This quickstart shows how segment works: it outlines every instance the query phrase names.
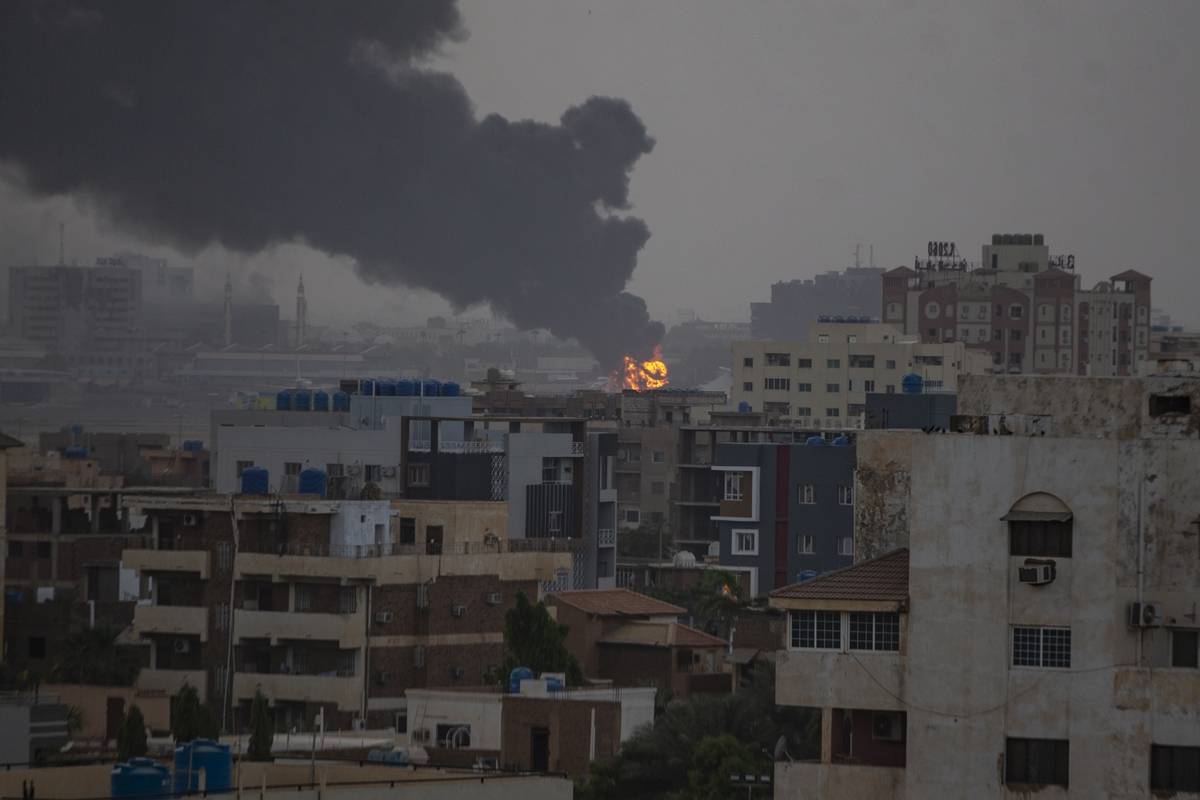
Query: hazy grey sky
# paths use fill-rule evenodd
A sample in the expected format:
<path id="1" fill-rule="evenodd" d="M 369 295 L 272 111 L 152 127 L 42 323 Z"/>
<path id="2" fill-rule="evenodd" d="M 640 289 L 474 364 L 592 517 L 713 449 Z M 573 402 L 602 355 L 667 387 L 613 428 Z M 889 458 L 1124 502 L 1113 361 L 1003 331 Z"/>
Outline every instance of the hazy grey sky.
<path id="1" fill-rule="evenodd" d="M 1044 232 L 1053 253 L 1074 253 L 1086 285 L 1131 266 L 1153 275 L 1156 304 L 1195 324 L 1197 279 L 1191 262 L 1200 249 L 1197 213 L 1200 59 L 1193 41 L 1200 24 L 1200 3 L 1192 1 L 1139 3 L 851 2 L 599 0 L 460 0 L 469 39 L 450 47 L 436 63 L 463 81 L 479 112 L 556 122 L 563 110 L 595 93 L 627 98 L 658 142 L 632 172 L 633 210 L 652 230 L 631 286 L 661 319 L 686 306 L 709 318 L 747 319 L 749 301 L 766 298 L 771 283 L 849 264 L 855 243 L 874 244 L 877 265 L 909 263 L 929 239 L 952 239 L 973 258 L 991 232 Z M 347 266 L 297 246 L 246 261 L 276 275 L 277 298 L 289 303 L 298 271 L 304 268 L 313 316 L 326 322 L 328 308 L 356 308 L 365 316 L 404 315 L 413 318 L 441 309 L 428 295 L 360 286 Z M 31 201 L 0 190 L 0 245 L 10 263 L 56 256 L 57 219 L 68 216 L 69 255 L 86 260 L 132 242 L 66 201 Z M 208 252 L 196 262 L 222 274 L 222 253 Z"/>

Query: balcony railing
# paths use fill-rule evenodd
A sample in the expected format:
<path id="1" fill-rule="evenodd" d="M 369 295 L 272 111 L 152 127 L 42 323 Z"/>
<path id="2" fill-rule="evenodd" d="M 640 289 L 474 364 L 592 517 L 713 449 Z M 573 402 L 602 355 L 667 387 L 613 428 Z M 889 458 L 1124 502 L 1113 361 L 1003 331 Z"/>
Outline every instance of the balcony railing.
<path id="1" fill-rule="evenodd" d="M 208 619 L 209 609 L 205 607 L 140 605 L 135 608 L 133 627 L 138 635 L 150 634 L 194 635 L 199 637 L 201 642 L 208 641 Z"/>
<path id="2" fill-rule="evenodd" d="M 268 639 L 274 643 L 281 641 L 336 641 L 344 648 L 357 648 L 363 645 L 365 624 L 364 616 L 358 613 L 342 614 L 309 612 L 264 611 L 237 609 L 234 629 L 239 639 Z"/>
<path id="3" fill-rule="evenodd" d="M 381 544 L 336 546 L 290 543 L 249 542 L 241 550 L 246 554 L 354 559 L 364 559 L 397 556 L 440 555 L 462 555 L 543 552 L 571 552 L 579 546 L 579 540 L 571 537 L 551 538 L 497 539 L 493 541 L 468 541 L 448 543 L 442 545 L 385 543 Z"/>
<path id="4" fill-rule="evenodd" d="M 616 539 L 615 530 L 612 528 L 602 528 L 598 530 L 598 544 L 602 547 L 613 547 L 616 543 Z"/>
<path id="5" fill-rule="evenodd" d="M 481 440 L 474 440 L 470 441 L 438 441 L 438 452 L 449 453 L 477 454 L 482 453 L 501 453 L 505 452 L 503 441 Z M 409 452 L 431 452 L 431 440 L 424 440 L 411 440 L 409 446 Z"/>
<path id="6" fill-rule="evenodd" d="M 362 689 L 362 678 L 358 676 L 344 677 L 331 675 L 264 674 L 239 672 L 234 675 L 233 694 L 237 700 L 253 698 L 256 690 L 260 690 L 272 703 L 283 701 L 335 703 L 340 710 L 355 710 L 359 707 Z"/>

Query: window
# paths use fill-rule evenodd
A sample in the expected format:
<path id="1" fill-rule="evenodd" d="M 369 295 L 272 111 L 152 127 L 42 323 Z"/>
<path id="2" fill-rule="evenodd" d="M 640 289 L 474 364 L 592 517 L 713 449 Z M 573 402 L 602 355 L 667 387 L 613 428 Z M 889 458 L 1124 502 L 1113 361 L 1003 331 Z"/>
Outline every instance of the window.
<path id="1" fill-rule="evenodd" d="M 791 365 L 791 358 L 789 353 L 766 353 L 766 366 L 786 367 Z"/>
<path id="2" fill-rule="evenodd" d="M 840 537 L 838 541 L 838 556 L 853 556 L 853 541 L 852 537 Z"/>
<path id="3" fill-rule="evenodd" d="M 812 383 L 797 383 L 797 391 L 806 393 L 812 391 Z"/>
<path id="4" fill-rule="evenodd" d="M 826 364 L 827 368 L 831 369 L 835 369 L 840 368 L 840 359 L 827 359 Z"/>
<path id="5" fill-rule="evenodd" d="M 888 394 L 895 394 L 895 385 L 885 385 L 885 392 Z"/>
<path id="6" fill-rule="evenodd" d="M 812 417 L 812 411 L 811 407 L 801 407 L 797 406 L 795 410 L 795 417 Z"/>
<path id="7" fill-rule="evenodd" d="M 1174 415 L 1187 415 L 1191 414 L 1190 405 L 1190 396 L 1151 395 L 1149 402 L 1149 414 L 1153 416 Z"/>
<path id="8" fill-rule="evenodd" d="M 849 649 L 854 650 L 879 651 L 899 651 L 899 614 L 894 612 L 851 612 L 850 616 Z"/>
<path id="9" fill-rule="evenodd" d="M 935 301 L 927 304 L 925 311 L 926 311 L 926 317 L 930 319 L 936 319 L 940 314 L 940 307 Z"/>
<path id="10" fill-rule="evenodd" d="M 436 724 L 436 739 L 438 747 L 451 748 L 470 748 L 470 735 L 471 729 L 469 725 L 459 724 Z"/>
<path id="11" fill-rule="evenodd" d="M 830 339 L 828 334 L 818 334 L 818 344 L 825 344 L 829 343 Z"/>
<path id="12" fill-rule="evenodd" d="M 665 455 L 664 451 L 656 450 L 652 452 L 652 459 L 653 463 L 664 463 Z"/>
<path id="13" fill-rule="evenodd" d="M 874 355 L 849 355 L 849 368 L 874 368 L 875 364 L 875 359 Z"/>
<path id="14" fill-rule="evenodd" d="M 356 587 L 352 586 L 339 587 L 338 608 L 340 614 L 354 614 L 357 610 L 357 592 Z"/>
<path id="15" fill-rule="evenodd" d="M 785 391 L 790 390 L 791 383 L 790 378 L 785 378 L 776 377 L 772 378 L 764 378 L 764 388 L 767 390 L 776 390 Z"/>
<path id="16" fill-rule="evenodd" d="M 223 631 L 228 629 L 230 620 L 230 608 L 228 604 L 221 603 L 216 607 L 215 624 L 217 630 Z"/>
<path id="17" fill-rule="evenodd" d="M 743 382 L 743 391 L 748 392 L 753 392 L 753 382 L 746 381 L 748 382 Z"/>
<path id="18" fill-rule="evenodd" d="M 847 408 L 848 416 L 855 417 L 865 415 L 866 408 L 865 404 L 849 403 Z"/>
<path id="19" fill-rule="evenodd" d="M 401 517 L 399 520 L 399 544 L 404 545 L 415 545 L 416 523 L 416 519 L 409 517 Z"/>
<path id="20" fill-rule="evenodd" d="M 869 393 L 875 391 L 876 383 L 874 380 L 864 380 L 864 384 L 863 391 Z"/>
<path id="21" fill-rule="evenodd" d="M 724 478 L 724 500 L 731 501 L 739 501 L 743 499 L 743 493 L 742 484 L 743 474 L 735 472 L 726 472 Z"/>
<path id="22" fill-rule="evenodd" d="M 254 461 L 236 461 L 236 474 L 239 479 L 241 478 L 244 471 L 249 468 L 254 466 Z"/>
<path id="23" fill-rule="evenodd" d="M 1009 309 L 1009 316 L 1013 319 L 1019 319 L 1023 317 L 1023 307 L 1019 304 L 1012 304 Z"/>
<path id="24" fill-rule="evenodd" d="M 835 407 L 831 408 L 826 408 L 825 411 L 827 417 L 835 418 L 840 417 L 840 409 Z"/>
<path id="25" fill-rule="evenodd" d="M 669 423 L 673 422 L 673 410 L 664 410 L 664 418 L 665 422 Z"/>
<path id="26" fill-rule="evenodd" d="M 651 484 L 651 495 L 662 496 L 665 492 L 665 483 L 661 481 L 653 481 Z"/>
<path id="27" fill-rule="evenodd" d="M 853 485 L 838 485 L 838 501 L 840 505 L 853 505 Z"/>
<path id="28" fill-rule="evenodd" d="M 841 613 L 834 611 L 792 611 L 791 616 L 791 647 L 797 649 L 818 649 L 837 650 L 841 648 Z"/>
<path id="29" fill-rule="evenodd" d="M 285 476 L 299 476 L 303 465 L 299 462 L 284 462 L 284 472 Z"/>
<path id="30" fill-rule="evenodd" d="M 1005 784 L 1061 785 L 1065 787 L 1069 785 L 1069 740 L 1007 738 L 1006 743 L 1005 766 Z"/>
<path id="31" fill-rule="evenodd" d="M 814 497 L 814 486 L 811 484 L 802 484 L 798 486 L 798 502 L 802 504 L 812 504 L 815 502 Z"/>
<path id="32" fill-rule="evenodd" d="M 562 529 L 563 511 L 559 510 L 552 510 L 548 512 L 548 531 L 552 534 L 562 534 Z"/>
<path id="33" fill-rule="evenodd" d="M 857 343 L 857 336 L 853 334 L 848 334 L 846 338 L 847 343 Z"/>
<path id="34" fill-rule="evenodd" d="M 418 463 L 407 465 L 407 485 L 414 487 L 428 487 L 430 484 L 430 465 L 426 463 Z"/>
<path id="35" fill-rule="evenodd" d="M 625 510 L 625 520 L 627 523 L 636 524 L 640 523 L 640 509 L 634 509 L 630 508 Z"/>
<path id="36" fill-rule="evenodd" d="M 23 543 L 20 541 L 10 540 L 8 544 L 8 558 L 21 558 L 23 555 Z"/>
<path id="37" fill-rule="evenodd" d="M 757 538 L 757 531 L 751 530 L 733 530 L 731 540 L 731 555 L 757 555 L 758 551 Z"/>
<path id="38" fill-rule="evenodd" d="M 218 542 L 216 550 L 217 560 L 217 571 L 220 573 L 227 573 L 231 571 L 233 561 L 232 542 Z"/>
<path id="39" fill-rule="evenodd" d="M 1152 745 L 1151 752 L 1151 768 L 1150 789 L 1155 792 L 1160 791 L 1166 792 L 1177 791 L 1200 792 L 1200 747 L 1186 746 Z"/>
<path id="40" fill-rule="evenodd" d="M 826 393 L 840 393 L 840 384 L 836 383 L 826 383 Z"/>
<path id="41" fill-rule="evenodd" d="M 559 481 L 559 466 L 558 459 L 551 457 L 543 457 L 542 462 L 542 483 L 554 483 Z"/>
<path id="42" fill-rule="evenodd" d="M 797 358 L 797 367 L 801 369 L 812 369 L 812 358 Z"/>
<path id="43" fill-rule="evenodd" d="M 1071 628 L 1049 627 L 1029 627 L 1013 626 L 1013 647 L 1012 662 L 1013 666 L 1023 666 L 1049 668 L 1071 668 Z"/>
<path id="44" fill-rule="evenodd" d="M 46 641 L 45 637 L 38 636 L 28 637 L 28 657 L 32 659 L 42 659 L 46 657 Z"/>
<path id="45" fill-rule="evenodd" d="M 1013 520 L 1009 523 L 1010 556 L 1045 557 L 1055 557 L 1068 558 L 1072 556 L 1072 521 L 1038 520 Z"/>
<path id="46" fill-rule="evenodd" d="M 943 357 L 939 355 L 914 355 L 914 364 L 918 366 L 943 366 Z"/>
<path id="47" fill-rule="evenodd" d="M 294 587 L 294 610 L 298 612 L 306 612 L 310 610 L 312 605 L 312 598 L 311 587 L 305 584 L 296 584 Z"/>
<path id="48" fill-rule="evenodd" d="M 886 369 L 892 370 L 896 369 L 896 361 L 892 359 L 889 359 L 885 361 Z"/>
<path id="49" fill-rule="evenodd" d="M 798 538 L 798 554 L 810 555 L 815 553 L 815 537 L 811 535 L 800 535 Z"/>
<path id="50" fill-rule="evenodd" d="M 36 544 L 36 557 L 39 559 L 50 559 L 52 554 L 52 547 L 50 541 L 38 541 Z"/>
<path id="51" fill-rule="evenodd" d="M 744 357 L 743 362 L 743 366 L 746 368 L 752 368 L 754 364 L 754 361 L 752 357 Z"/>
<path id="52" fill-rule="evenodd" d="M 790 403 L 782 402 L 763 402 L 763 412 L 769 416 L 774 417 L 785 417 L 790 416 L 791 410 Z"/>
<path id="53" fill-rule="evenodd" d="M 1174 630 L 1170 632 L 1172 637 L 1171 650 L 1171 667 L 1194 668 L 1200 667 L 1200 631 L 1194 630 Z"/>
<path id="54" fill-rule="evenodd" d="M 368 482 L 373 482 L 377 483 L 381 480 L 382 474 L 382 469 L 381 465 L 375 464 L 364 465 L 364 480 Z"/>

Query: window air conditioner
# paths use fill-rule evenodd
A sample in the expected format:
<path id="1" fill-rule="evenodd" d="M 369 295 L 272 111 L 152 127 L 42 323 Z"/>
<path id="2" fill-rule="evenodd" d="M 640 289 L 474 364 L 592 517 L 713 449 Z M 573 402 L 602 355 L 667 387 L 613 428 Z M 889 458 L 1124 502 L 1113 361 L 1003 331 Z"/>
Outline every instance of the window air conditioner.
<path id="1" fill-rule="evenodd" d="M 1055 564 L 1050 563 L 1048 564 L 1043 563 L 1039 564 L 1028 564 L 1018 569 L 1019 582 L 1035 585 L 1042 585 L 1050 583 L 1055 580 L 1056 574 Z"/>
<path id="2" fill-rule="evenodd" d="M 182 525 L 190 527 L 195 527 L 199 525 L 199 516 L 194 513 L 183 514 L 182 521 Z"/>
<path id="3" fill-rule="evenodd" d="M 1133 628 L 1146 627 L 1156 627 L 1161 625 L 1163 620 L 1162 607 L 1157 603 L 1140 603 L 1134 602 L 1128 606 L 1128 625 Z"/>
<path id="4" fill-rule="evenodd" d="M 378 611 L 374 614 L 376 623 L 381 624 L 387 624 L 392 622 L 393 618 L 393 613 L 390 611 L 385 610 L 381 611 Z"/>

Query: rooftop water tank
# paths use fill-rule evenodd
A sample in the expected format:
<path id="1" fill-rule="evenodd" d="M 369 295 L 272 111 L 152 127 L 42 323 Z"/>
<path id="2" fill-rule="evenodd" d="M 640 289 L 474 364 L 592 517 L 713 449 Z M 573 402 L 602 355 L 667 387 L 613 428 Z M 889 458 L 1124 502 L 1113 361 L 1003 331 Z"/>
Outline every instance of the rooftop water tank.
<path id="1" fill-rule="evenodd" d="M 378 394 L 382 396 L 395 396 L 397 392 L 396 385 L 394 381 L 387 379 L 377 380 Z"/>
<path id="2" fill-rule="evenodd" d="M 534 673 L 529 667 L 516 667 L 510 673 L 508 681 L 508 693 L 513 694 L 520 694 L 520 685 L 522 681 L 534 678 Z"/>
<path id="3" fill-rule="evenodd" d="M 182 450 L 186 452 L 202 452 L 204 448 L 202 440 L 185 440 L 182 445 Z"/>
<path id="4" fill-rule="evenodd" d="M 562 691 L 566 690 L 565 682 L 559 676 L 544 676 L 546 684 L 547 691 L 551 692 Z"/>
<path id="5" fill-rule="evenodd" d="M 361 379 L 359 386 L 359 394 L 366 396 L 374 396 L 376 392 L 375 382 L 371 379 Z"/>
<path id="6" fill-rule="evenodd" d="M 742 401 L 738 403 L 737 409 L 738 413 L 749 413 L 752 411 L 752 407 L 750 403 L 746 401 Z"/>
<path id="7" fill-rule="evenodd" d="M 438 396 L 440 389 L 440 382 L 435 379 L 427 379 L 422 382 L 422 390 L 421 394 L 426 397 L 431 397 Z"/>
<path id="8" fill-rule="evenodd" d="M 176 747 L 174 755 L 174 793 L 180 795 L 203 790 L 206 794 L 227 792 L 232 786 L 232 756 L 228 745 L 218 743 L 208 739 L 197 739 Z"/>
<path id="9" fill-rule="evenodd" d="M 797 578 L 798 582 L 804 582 L 817 577 L 818 573 L 816 570 L 805 570 L 798 573 Z"/>
<path id="10" fill-rule="evenodd" d="M 823 446 L 826 444 L 826 440 L 820 435 L 812 435 L 806 439 L 805 444 L 808 446 Z"/>
<path id="11" fill-rule="evenodd" d="M 88 451 L 86 447 L 78 445 L 71 445 L 64 448 L 63 453 L 64 458 L 71 459 L 86 459 L 88 456 Z"/>
<path id="12" fill-rule="evenodd" d="M 681 568 L 694 568 L 696 565 L 696 557 L 691 551 L 685 550 L 680 550 L 673 556 L 672 561 L 673 566 Z"/>
<path id="13" fill-rule="evenodd" d="M 832 442 L 832 445 L 836 447 L 846 447 L 850 446 L 851 442 L 850 438 L 844 434 L 842 434 L 835 437 Z"/>
<path id="14" fill-rule="evenodd" d="M 325 390 L 319 390 L 313 393 L 313 410 L 323 412 L 329 411 L 330 403 L 330 396 Z"/>
<path id="15" fill-rule="evenodd" d="M 241 476 L 241 493 L 249 495 L 269 495 L 269 471 L 262 467 L 252 466 L 244 469 Z"/>
<path id="16" fill-rule="evenodd" d="M 348 412 L 350 407 L 350 398 L 349 394 L 343 391 L 336 391 L 332 397 L 332 407 L 334 412 Z"/>
<path id="17" fill-rule="evenodd" d="M 918 394 L 922 393 L 923 387 L 923 380 L 922 376 L 916 373 L 909 373 L 904 376 L 901 383 L 903 394 Z"/>
<path id="18" fill-rule="evenodd" d="M 293 396 L 293 410 L 300 411 L 310 411 L 312 403 L 312 392 L 307 389 L 298 389 Z"/>
<path id="19" fill-rule="evenodd" d="M 460 395 L 461 388 L 459 384 L 453 381 L 449 381 L 442 384 L 440 390 L 440 395 L 448 397 L 456 397 Z"/>
<path id="20" fill-rule="evenodd" d="M 417 384 L 412 380 L 405 378 L 400 378 L 396 384 L 396 392 L 398 396 L 413 396 L 417 394 Z"/>
<path id="21" fill-rule="evenodd" d="M 300 494 L 313 495 L 317 495 L 323 498 L 327 493 L 327 475 L 325 471 L 317 468 L 306 468 L 299 473 L 298 482 L 298 491 Z"/>
<path id="22" fill-rule="evenodd" d="M 110 775 L 110 796 L 119 800 L 127 798 L 164 798 L 169 796 L 171 792 L 170 772 L 167 767 L 149 758 L 143 757 L 134 757 L 127 763 L 119 763 L 114 766 Z"/>
<path id="23" fill-rule="evenodd" d="M 292 393 L 288 390 L 282 390 L 277 393 L 276 400 L 276 410 L 290 410 L 292 405 Z"/>

